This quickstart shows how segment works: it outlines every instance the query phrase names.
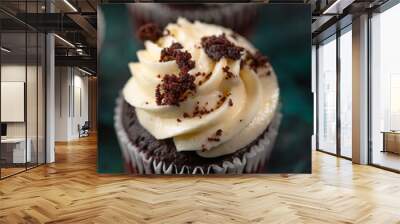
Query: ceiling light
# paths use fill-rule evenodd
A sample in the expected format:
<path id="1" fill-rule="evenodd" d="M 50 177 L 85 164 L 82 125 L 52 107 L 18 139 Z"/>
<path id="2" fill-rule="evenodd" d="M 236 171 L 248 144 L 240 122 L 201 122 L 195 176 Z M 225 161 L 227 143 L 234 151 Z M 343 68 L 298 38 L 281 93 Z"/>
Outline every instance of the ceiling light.
<path id="1" fill-rule="evenodd" d="M 75 48 L 75 45 L 74 45 L 70 42 L 60 36 L 56 34 L 53 35 L 68 45 L 73 48 Z"/>
<path id="2" fill-rule="evenodd" d="M 4 47 L 1 47 L 1 49 L 0 47 L 1 51 L 3 51 L 7 53 L 10 53 L 12 51 Z"/>
<path id="3" fill-rule="evenodd" d="M 327 14 L 332 12 L 329 12 L 337 6 L 337 5 L 341 0 L 337 0 L 325 10 L 324 11 L 322 14 Z"/>
<path id="4" fill-rule="evenodd" d="M 78 71 L 79 70 L 84 73 L 90 76 L 94 75 L 93 74 L 85 70 L 78 67 Z"/>
<path id="5" fill-rule="evenodd" d="M 63 0 L 65 4 L 67 4 L 74 12 L 78 12 L 78 10 L 67 0 Z"/>
<path id="6" fill-rule="evenodd" d="M 356 1 L 354 0 L 337 0 L 331 4 L 327 9 L 326 8 L 322 14 L 326 15 L 329 14 L 342 14 L 344 9 L 346 8 L 354 2 Z"/>

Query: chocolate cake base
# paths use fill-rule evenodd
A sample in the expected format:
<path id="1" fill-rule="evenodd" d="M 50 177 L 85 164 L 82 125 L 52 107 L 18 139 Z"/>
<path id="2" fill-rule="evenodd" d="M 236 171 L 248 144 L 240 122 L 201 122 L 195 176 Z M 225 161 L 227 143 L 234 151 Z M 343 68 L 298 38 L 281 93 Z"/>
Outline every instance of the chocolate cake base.
<path id="1" fill-rule="evenodd" d="M 189 166 L 200 166 L 205 168 L 212 164 L 221 165 L 224 161 L 228 161 L 232 162 L 234 158 L 242 157 L 244 153 L 248 151 L 253 145 L 257 144 L 259 139 L 262 135 L 247 146 L 234 152 L 236 153 L 213 158 L 205 158 L 200 156 L 194 151 L 187 151 L 179 152 L 177 151 L 172 138 L 161 140 L 155 139 L 139 122 L 136 116 L 135 108 L 124 101 L 122 108 L 122 116 L 123 126 L 131 142 L 142 152 L 146 154 L 146 156 L 151 157 L 157 161 L 163 161 L 169 163 L 175 163 L 175 165 L 179 167 L 184 165 Z M 268 131 L 267 127 L 266 131 Z"/>
<path id="2" fill-rule="evenodd" d="M 280 121 L 280 114 L 276 115 L 272 122 L 264 132 L 254 141 L 245 147 L 236 151 L 235 153 L 214 158 L 206 158 L 199 156 L 195 151 L 189 151 L 179 152 L 177 151 L 172 138 L 161 140 L 155 139 L 139 122 L 137 118 L 135 108 L 130 105 L 120 96 L 117 101 L 117 106 L 115 112 L 115 126 L 123 154 L 128 165 L 127 170 L 133 173 L 140 174 L 159 174 L 188 173 L 186 174 L 199 173 L 205 174 L 214 173 L 253 173 L 264 172 L 264 165 L 272 149 L 274 140 L 276 136 Z"/>

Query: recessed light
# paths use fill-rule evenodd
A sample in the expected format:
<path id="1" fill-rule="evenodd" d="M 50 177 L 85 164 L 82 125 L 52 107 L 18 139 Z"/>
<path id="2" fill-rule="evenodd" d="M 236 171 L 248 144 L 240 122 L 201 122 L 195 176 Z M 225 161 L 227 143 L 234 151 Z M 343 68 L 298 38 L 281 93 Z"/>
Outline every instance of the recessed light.
<path id="1" fill-rule="evenodd" d="M 63 0 L 65 4 L 67 4 L 73 11 L 78 12 L 78 10 L 67 0 Z"/>
<path id="2" fill-rule="evenodd" d="M 3 51 L 7 53 L 10 53 L 11 51 L 11 50 L 4 47 L 1 47 L 1 49 L 0 47 L 1 51 Z"/>
<path id="3" fill-rule="evenodd" d="M 53 35 L 65 43 L 73 48 L 75 48 L 75 45 L 74 45 L 70 42 L 60 36 L 56 34 Z"/>
<path id="4" fill-rule="evenodd" d="M 93 74 L 85 70 L 78 67 L 78 71 L 79 70 L 84 73 L 90 76 L 94 75 Z"/>

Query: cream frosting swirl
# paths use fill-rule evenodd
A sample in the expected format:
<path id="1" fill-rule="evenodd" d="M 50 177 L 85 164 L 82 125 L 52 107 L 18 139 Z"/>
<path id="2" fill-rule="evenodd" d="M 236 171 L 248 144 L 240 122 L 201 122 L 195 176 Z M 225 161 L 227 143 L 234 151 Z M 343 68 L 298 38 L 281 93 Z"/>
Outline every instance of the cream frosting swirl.
<path id="1" fill-rule="evenodd" d="M 165 35 L 156 42 L 145 41 L 145 49 L 137 52 L 139 62 L 129 63 L 129 67 L 132 75 L 124 87 L 123 92 L 124 99 L 135 108 L 139 122 L 145 128 L 157 139 L 173 138 L 177 151 L 196 151 L 201 157 L 215 157 L 232 153 L 249 144 L 261 135 L 271 121 L 278 105 L 279 97 L 279 89 L 275 73 L 270 65 L 256 69 L 257 73 L 249 65 L 238 60 L 234 60 L 223 57 L 218 61 L 212 60 L 201 46 L 201 38 L 205 36 L 219 35 L 224 34 L 228 40 L 254 54 L 258 51 L 245 39 L 226 28 L 196 21 L 192 23 L 180 17 L 176 23 L 169 24 L 164 31 Z M 158 105 L 156 101 L 155 90 L 165 74 L 179 74 L 179 69 L 175 60 L 160 62 L 161 50 L 168 47 L 175 43 L 180 43 L 185 51 L 190 53 L 196 66 L 187 73 L 193 75 L 200 73 L 209 74 L 196 76 L 196 91 L 187 97 L 179 106 L 169 105 Z M 194 113 L 199 107 L 208 113 Z M 231 76 L 227 78 L 227 67 Z M 241 59 L 245 59 L 244 53 Z"/>

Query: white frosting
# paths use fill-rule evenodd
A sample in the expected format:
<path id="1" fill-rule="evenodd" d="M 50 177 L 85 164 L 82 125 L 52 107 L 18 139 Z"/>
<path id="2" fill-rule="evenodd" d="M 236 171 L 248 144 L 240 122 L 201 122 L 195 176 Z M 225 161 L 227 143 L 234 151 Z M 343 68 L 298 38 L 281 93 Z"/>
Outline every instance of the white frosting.
<path id="1" fill-rule="evenodd" d="M 236 45 L 244 48 L 254 53 L 256 49 L 242 37 L 231 38 L 232 31 L 223 27 L 197 22 L 191 23 L 181 17 L 176 24 L 170 24 L 165 28 L 169 31 L 169 35 L 162 37 L 155 43 L 145 41 L 145 49 L 137 52 L 139 62 L 128 64 L 132 75 L 123 89 L 123 94 L 126 101 L 135 108 L 139 122 L 157 139 L 173 138 L 175 144 L 178 151 L 196 151 L 202 157 L 215 157 L 232 153 L 254 141 L 266 128 L 271 121 L 278 104 L 279 96 L 279 90 L 276 76 L 271 67 L 259 67 L 256 74 L 248 65 L 240 66 L 240 60 L 234 60 L 222 58 L 217 63 L 208 57 L 201 46 L 201 38 L 205 36 L 218 35 L 225 33 L 227 38 Z M 198 72 L 213 73 L 207 80 L 200 76 L 196 78 L 196 83 L 202 80 L 202 85 L 197 85 L 196 92 L 178 106 L 156 105 L 155 92 L 156 86 L 160 83 L 163 75 L 168 74 L 178 75 L 179 71 L 176 61 L 159 62 L 161 50 L 170 46 L 173 42 L 178 42 L 184 46 L 182 50 L 190 52 L 195 63 L 195 67 L 188 73 L 193 74 Z M 192 113 L 197 102 L 208 109 L 214 108 L 215 110 L 202 116 L 183 118 L 184 113 Z M 233 78 L 225 79 L 226 75 L 222 68 L 229 65 L 229 70 L 234 74 Z M 215 106 L 225 92 L 230 94 L 220 107 Z M 216 131 L 222 129 L 222 135 L 216 137 Z M 210 141 L 209 138 L 219 138 L 219 141 Z M 266 69 L 270 69 L 270 75 L 266 76 Z M 229 99 L 233 101 L 233 105 L 229 106 Z"/>

